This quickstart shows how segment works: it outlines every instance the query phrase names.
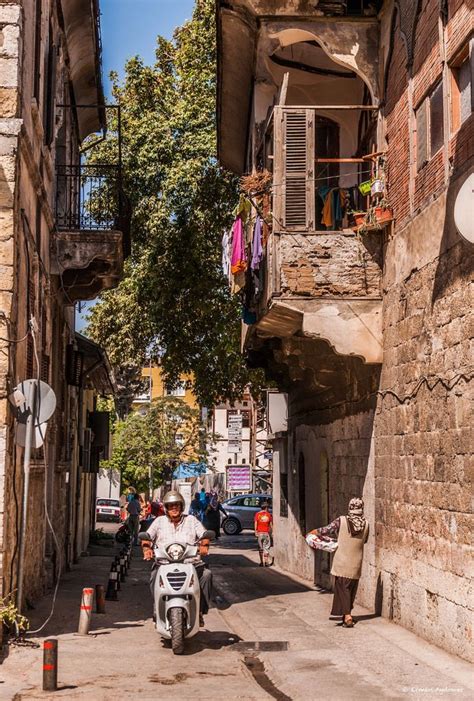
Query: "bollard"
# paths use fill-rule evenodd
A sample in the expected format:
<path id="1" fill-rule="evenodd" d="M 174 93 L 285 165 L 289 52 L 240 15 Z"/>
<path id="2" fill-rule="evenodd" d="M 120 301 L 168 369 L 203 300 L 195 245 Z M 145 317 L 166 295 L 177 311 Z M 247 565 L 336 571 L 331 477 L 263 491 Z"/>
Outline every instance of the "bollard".
<path id="1" fill-rule="evenodd" d="M 105 598 L 106 600 L 117 601 L 118 597 L 117 591 L 118 589 L 117 584 L 118 574 L 113 563 L 110 571 Z"/>
<path id="2" fill-rule="evenodd" d="M 96 613 L 101 614 L 106 614 L 105 605 L 105 597 L 104 586 L 98 583 L 95 588 L 96 594 Z"/>
<path id="3" fill-rule="evenodd" d="M 94 593 L 94 589 L 90 588 L 84 588 L 82 593 L 82 597 L 80 609 L 80 614 L 78 630 L 78 635 L 88 635 L 92 614 L 92 605 Z"/>
<path id="4" fill-rule="evenodd" d="M 120 581 L 122 582 L 124 581 L 126 576 L 125 567 L 124 557 L 121 557 L 119 561 L 120 571 Z"/>
<path id="5" fill-rule="evenodd" d="M 43 644 L 43 691 L 57 691 L 57 667 L 58 645 L 57 639 L 50 638 L 52 639 L 46 639 Z"/>

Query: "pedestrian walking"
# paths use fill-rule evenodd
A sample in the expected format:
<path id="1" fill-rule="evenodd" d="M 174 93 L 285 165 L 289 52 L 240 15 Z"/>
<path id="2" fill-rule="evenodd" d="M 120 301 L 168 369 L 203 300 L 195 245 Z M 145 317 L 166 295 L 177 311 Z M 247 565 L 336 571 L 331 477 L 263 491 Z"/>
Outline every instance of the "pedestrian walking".
<path id="1" fill-rule="evenodd" d="M 202 523 L 203 522 L 207 507 L 208 507 L 209 503 L 209 496 L 206 492 L 204 486 L 199 493 L 200 509 L 200 515 L 199 519 Z"/>
<path id="2" fill-rule="evenodd" d="M 206 510 L 203 523 L 206 529 L 214 531 L 216 540 L 220 537 L 220 526 L 221 520 L 220 513 L 222 512 L 227 517 L 227 513 L 223 507 L 218 497 L 217 491 L 211 490 L 209 498 L 209 504 Z"/>
<path id="3" fill-rule="evenodd" d="M 189 514 L 201 521 L 201 517 L 202 515 L 200 497 L 199 492 L 196 492 L 190 504 L 189 510 Z"/>
<path id="4" fill-rule="evenodd" d="M 342 616 L 343 627 L 350 628 L 354 626 L 352 611 L 361 573 L 363 557 L 363 550 L 369 534 L 369 526 L 364 514 L 364 504 L 362 498 L 354 498 L 349 501 L 348 514 L 337 518 L 327 526 L 311 531 L 313 535 L 337 538 L 337 548 L 332 563 L 331 574 L 335 576 L 334 595 L 331 616 Z"/>
<path id="5" fill-rule="evenodd" d="M 140 502 L 139 495 L 135 493 L 131 501 L 127 504 L 128 519 L 127 524 L 131 534 L 133 544 L 138 546 L 138 541 L 139 523 L 142 506 Z"/>
<path id="6" fill-rule="evenodd" d="M 261 503 L 261 510 L 255 515 L 254 522 L 254 528 L 259 550 L 260 564 L 259 566 L 264 567 L 270 566 L 269 558 L 271 545 L 271 540 L 273 525 L 273 520 L 272 516 L 269 512 L 269 505 L 267 501 Z"/>

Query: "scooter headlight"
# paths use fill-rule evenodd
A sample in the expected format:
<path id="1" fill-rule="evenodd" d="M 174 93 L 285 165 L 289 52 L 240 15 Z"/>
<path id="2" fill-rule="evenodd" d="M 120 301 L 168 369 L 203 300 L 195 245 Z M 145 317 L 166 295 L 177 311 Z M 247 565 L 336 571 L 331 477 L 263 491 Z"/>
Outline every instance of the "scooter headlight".
<path id="1" fill-rule="evenodd" d="M 185 549 L 182 545 L 176 543 L 170 545 L 166 550 L 167 554 L 171 560 L 178 561 L 184 557 Z"/>

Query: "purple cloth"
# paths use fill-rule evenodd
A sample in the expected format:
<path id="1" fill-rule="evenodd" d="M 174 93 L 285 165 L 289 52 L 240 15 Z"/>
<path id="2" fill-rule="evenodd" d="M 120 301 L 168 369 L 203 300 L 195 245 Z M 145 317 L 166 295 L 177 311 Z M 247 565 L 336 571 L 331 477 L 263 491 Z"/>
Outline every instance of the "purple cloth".
<path id="1" fill-rule="evenodd" d="M 251 269 L 255 270 L 259 269 L 260 263 L 263 257 L 262 238 L 262 222 L 261 217 L 257 216 L 254 228 L 252 251 Z"/>

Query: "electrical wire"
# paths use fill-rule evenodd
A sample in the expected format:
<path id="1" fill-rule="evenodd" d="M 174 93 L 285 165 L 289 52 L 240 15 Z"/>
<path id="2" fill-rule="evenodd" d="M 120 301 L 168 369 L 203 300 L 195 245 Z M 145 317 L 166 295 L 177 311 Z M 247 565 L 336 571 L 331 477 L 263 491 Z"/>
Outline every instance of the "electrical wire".
<path id="1" fill-rule="evenodd" d="M 47 524 L 51 532 L 56 549 L 57 557 L 57 570 L 58 574 L 54 590 L 51 608 L 48 616 L 41 626 L 33 630 L 29 630 L 25 633 L 29 635 L 40 633 L 51 619 L 54 613 L 57 596 L 61 577 L 62 563 L 61 551 L 57 536 L 52 523 L 48 507 L 48 463 L 46 457 L 46 444 L 41 425 L 35 426 L 35 416 L 33 419 L 33 430 L 39 429 L 40 434 L 43 441 L 44 448 L 43 452 L 44 474 L 44 505 Z M 39 417 L 41 397 L 39 390 L 40 374 L 40 366 L 35 331 L 33 326 L 31 330 L 32 335 L 34 356 L 36 361 L 37 371 L 37 415 Z"/>

